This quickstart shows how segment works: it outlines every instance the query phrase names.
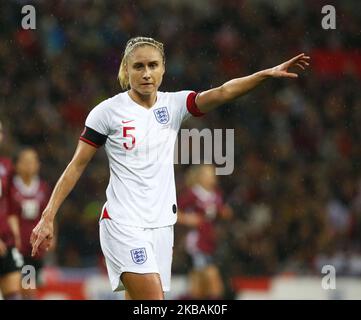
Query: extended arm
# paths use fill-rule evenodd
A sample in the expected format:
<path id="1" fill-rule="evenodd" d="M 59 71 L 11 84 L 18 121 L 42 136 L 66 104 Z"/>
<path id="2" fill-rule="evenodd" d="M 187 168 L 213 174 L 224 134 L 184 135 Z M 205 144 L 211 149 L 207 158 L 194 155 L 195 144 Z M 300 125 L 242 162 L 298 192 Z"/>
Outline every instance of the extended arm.
<path id="1" fill-rule="evenodd" d="M 196 101 L 197 107 L 201 112 L 206 113 L 223 104 L 231 101 L 245 94 L 257 86 L 266 79 L 271 78 L 297 78 L 298 74 L 288 72 L 288 68 L 295 66 L 299 67 L 304 70 L 309 64 L 308 62 L 310 58 L 303 53 L 275 67 L 257 72 L 251 75 L 245 77 L 233 79 L 216 88 L 202 92 L 197 96 Z"/>
<path id="2" fill-rule="evenodd" d="M 47 206 L 43 212 L 41 219 L 32 232 L 30 241 L 33 247 L 32 253 L 33 257 L 37 253 L 39 246 L 43 246 L 48 250 L 54 235 L 54 218 L 59 208 L 67 196 L 74 187 L 89 162 L 95 153 L 97 149 L 89 144 L 79 141 L 75 154 L 56 184 Z"/>

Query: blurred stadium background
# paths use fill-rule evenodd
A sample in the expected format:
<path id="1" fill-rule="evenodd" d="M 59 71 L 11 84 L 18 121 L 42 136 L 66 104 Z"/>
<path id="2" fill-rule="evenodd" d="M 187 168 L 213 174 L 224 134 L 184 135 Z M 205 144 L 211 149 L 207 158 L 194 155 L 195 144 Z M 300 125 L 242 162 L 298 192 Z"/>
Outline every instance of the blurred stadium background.
<path id="1" fill-rule="evenodd" d="M 227 286 L 226 299 L 352 299 L 361 297 L 361 98 L 360 87 L 361 65 L 361 1 L 234 0 L 48 1 L 1 1 L 0 20 L 0 115 L 6 131 L 3 153 L 12 156 L 23 145 L 34 146 L 39 153 L 42 164 L 41 175 L 53 186 L 73 154 L 87 114 L 100 101 L 121 91 L 116 78 L 123 48 L 129 37 L 140 35 L 151 36 L 165 43 L 167 72 L 161 90 L 174 91 L 185 89 L 202 90 L 219 85 L 230 78 L 247 75 L 263 68 L 273 66 L 299 52 L 305 52 L 312 57 L 312 67 L 295 81 L 269 81 L 247 96 L 223 107 L 201 119 L 193 119 L 185 123 L 185 128 L 235 128 L 235 169 L 232 175 L 220 178 L 219 182 L 228 202 L 234 210 L 232 221 L 218 223 L 217 261 Z M 56 250 L 47 257 L 39 298 L 74 299 L 122 299 L 121 295 L 111 294 L 98 240 L 98 221 L 108 179 L 107 161 L 103 150 L 98 153 L 58 214 L 59 236 Z M 184 249 L 184 228 L 177 226 L 173 268 L 173 289 L 168 298 L 178 299 L 186 293 L 188 285 L 186 275 L 191 265 Z M 26 4 L 35 5 L 37 17 L 36 30 L 22 30 L 21 25 L 21 7 Z M 337 14 L 336 30 L 325 30 L 321 27 L 322 5 L 334 4 Z M 321 268 L 328 264 L 336 267 L 337 285 L 336 290 L 323 290 Z M 175 165 L 178 193 L 183 191 L 186 165 Z"/>

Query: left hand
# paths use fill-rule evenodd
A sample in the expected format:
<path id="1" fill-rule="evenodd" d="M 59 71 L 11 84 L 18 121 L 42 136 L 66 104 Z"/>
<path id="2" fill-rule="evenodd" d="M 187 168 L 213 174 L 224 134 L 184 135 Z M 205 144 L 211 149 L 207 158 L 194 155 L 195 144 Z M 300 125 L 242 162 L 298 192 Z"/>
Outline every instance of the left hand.
<path id="1" fill-rule="evenodd" d="M 306 54 L 302 53 L 283 63 L 270 69 L 270 75 L 271 77 L 280 78 L 284 77 L 289 78 L 297 78 L 298 74 L 296 73 L 288 72 L 288 69 L 292 67 L 296 66 L 304 70 L 309 64 L 310 57 L 305 55 Z"/>
<path id="2" fill-rule="evenodd" d="M 54 234 L 53 220 L 51 217 L 50 219 L 43 215 L 40 220 L 36 226 L 33 230 L 30 238 L 30 242 L 33 248 L 32 251 L 32 257 L 36 256 L 39 253 L 46 251 L 48 251 L 51 246 L 52 241 Z"/>

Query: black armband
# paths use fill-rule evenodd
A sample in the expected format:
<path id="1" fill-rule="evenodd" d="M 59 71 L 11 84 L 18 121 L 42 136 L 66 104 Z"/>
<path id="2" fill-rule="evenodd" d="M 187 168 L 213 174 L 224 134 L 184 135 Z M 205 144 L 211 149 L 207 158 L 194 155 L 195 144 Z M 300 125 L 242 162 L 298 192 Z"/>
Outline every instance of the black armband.
<path id="1" fill-rule="evenodd" d="M 103 145 L 104 145 L 107 139 L 107 136 L 100 133 L 89 127 L 85 126 L 85 127 L 79 139 L 84 142 L 97 148 L 98 148 Z"/>

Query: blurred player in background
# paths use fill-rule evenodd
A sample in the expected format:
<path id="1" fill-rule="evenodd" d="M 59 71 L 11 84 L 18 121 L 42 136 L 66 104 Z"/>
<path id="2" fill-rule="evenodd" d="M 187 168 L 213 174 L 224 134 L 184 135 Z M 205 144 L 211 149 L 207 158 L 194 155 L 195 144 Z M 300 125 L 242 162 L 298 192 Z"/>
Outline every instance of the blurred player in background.
<path id="1" fill-rule="evenodd" d="M 212 165 L 198 165 L 190 168 L 187 173 L 186 182 L 188 189 L 182 193 L 178 200 L 179 208 L 178 222 L 191 228 L 186 237 L 186 250 L 192 259 L 192 269 L 189 276 L 190 292 L 192 299 L 222 299 L 224 292 L 224 286 L 222 278 L 215 261 L 215 254 L 217 247 L 217 235 L 216 224 L 218 219 L 230 219 L 232 216 L 232 209 L 228 205 L 224 203 L 223 195 L 219 189 L 217 177 L 215 173 L 215 167 Z"/>
<path id="2" fill-rule="evenodd" d="M 87 117 L 84 129 L 73 158 L 58 181 L 49 202 L 32 234 L 33 255 L 50 246 L 53 236 L 53 226 L 54 218 L 64 200 L 74 187 L 89 162 L 100 146 L 105 145 L 110 167 L 110 181 L 106 192 L 107 200 L 102 212 L 100 223 L 100 241 L 106 262 L 111 285 L 114 291 L 126 289 L 126 298 L 135 299 L 164 299 L 164 291 L 170 291 L 171 270 L 173 243 L 173 226 L 177 219 L 177 211 L 173 161 L 175 143 L 182 121 L 191 116 L 201 116 L 219 106 L 240 97 L 267 79 L 277 77 L 296 78 L 298 74 L 287 72 L 290 67 L 298 66 L 303 69 L 307 66 L 309 57 L 302 54 L 273 68 L 264 70 L 245 77 L 231 80 L 218 87 L 198 94 L 194 91 L 162 92 L 158 91 L 165 71 L 165 58 L 163 44 L 151 38 L 138 37 L 130 39 L 127 43 L 119 72 L 120 85 L 126 91 L 104 101 L 95 107 Z"/>
<path id="3" fill-rule="evenodd" d="M 20 270 L 23 265 L 23 258 L 15 245 L 19 245 L 20 238 L 19 229 L 14 219 L 9 216 L 9 190 L 11 181 L 12 171 L 13 170 L 11 160 L 8 158 L 0 156 L 0 292 L 4 300 L 11 299 L 16 300 L 21 298 L 21 275 Z M 3 140 L 3 131 L 2 124 L 0 121 L 0 147 Z"/>
<path id="4" fill-rule="evenodd" d="M 43 258 L 42 253 L 35 257 L 31 257 L 32 248 L 30 242 L 30 236 L 33 229 L 40 219 L 42 212 L 45 208 L 50 196 L 50 191 L 47 183 L 39 177 L 40 163 L 37 152 L 31 148 L 25 148 L 18 153 L 15 166 L 16 174 L 13 178 L 10 190 L 9 201 L 9 211 L 18 221 L 20 232 L 20 241 L 19 245 L 20 251 L 24 258 L 25 265 L 30 265 L 35 268 L 38 286 L 39 284 L 39 276 L 43 263 Z M 36 298 L 36 291 L 32 289 L 26 289 L 22 291 L 25 299 L 32 299 Z"/>

